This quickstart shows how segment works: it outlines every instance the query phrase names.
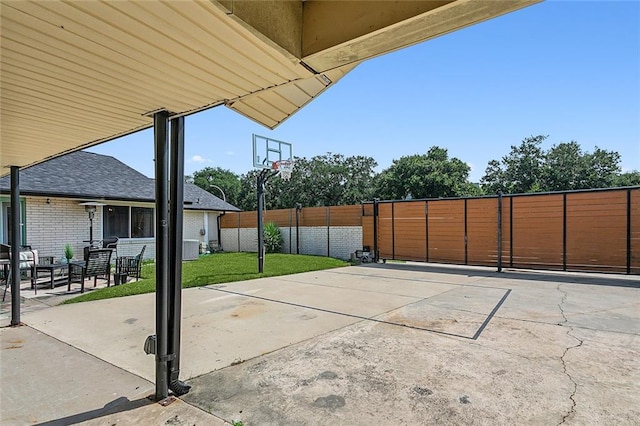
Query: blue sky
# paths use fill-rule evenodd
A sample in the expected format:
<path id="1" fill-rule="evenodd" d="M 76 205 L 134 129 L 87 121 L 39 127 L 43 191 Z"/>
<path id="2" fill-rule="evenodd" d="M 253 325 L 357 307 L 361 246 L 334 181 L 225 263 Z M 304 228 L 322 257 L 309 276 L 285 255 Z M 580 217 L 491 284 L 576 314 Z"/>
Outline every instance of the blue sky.
<path id="1" fill-rule="evenodd" d="M 563 142 L 576 141 L 589 152 L 596 146 L 621 153 L 623 170 L 640 170 L 640 1 L 548 1 L 363 63 L 334 86 L 274 130 L 270 130 L 222 106 L 187 117 L 185 137 L 185 175 L 206 167 L 221 167 L 242 175 L 252 169 L 252 133 L 292 143 L 295 156 L 311 158 L 329 152 L 342 154 L 372 156 L 378 163 L 377 172 L 389 167 L 393 160 L 407 155 L 422 154 L 435 145 L 447 148 L 450 156 L 459 158 L 472 166 L 471 181 L 480 181 L 489 160 L 503 157 L 526 136 L 542 134 L 549 135 L 544 148 Z M 112 155 L 148 176 L 153 177 L 153 132 L 146 130 L 94 147 L 89 151 Z"/>

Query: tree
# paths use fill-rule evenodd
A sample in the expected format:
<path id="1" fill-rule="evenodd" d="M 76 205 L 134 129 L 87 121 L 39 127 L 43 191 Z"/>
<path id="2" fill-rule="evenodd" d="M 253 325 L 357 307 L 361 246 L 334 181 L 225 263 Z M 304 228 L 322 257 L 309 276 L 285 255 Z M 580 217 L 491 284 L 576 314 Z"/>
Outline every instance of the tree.
<path id="1" fill-rule="evenodd" d="M 386 199 L 429 198 L 462 196 L 478 193 L 478 187 L 471 184 L 468 180 L 470 168 L 466 163 L 456 158 L 449 158 L 447 149 L 434 146 L 429 149 L 426 155 L 417 155 L 405 156 L 393 161 L 391 166 L 381 172 L 376 181 L 376 194 L 379 198 Z"/>
<path id="2" fill-rule="evenodd" d="M 573 141 L 569 143 L 561 143 L 550 148 L 544 157 L 543 178 L 543 190 L 548 191 L 555 191 L 610 187 L 615 186 L 620 172 L 620 156 L 618 152 L 603 150 L 596 147 L 593 153 L 583 153 L 580 146 L 577 142 Z"/>
<path id="3" fill-rule="evenodd" d="M 237 205 L 241 187 L 240 177 L 229 170 L 218 167 L 215 168 L 207 167 L 199 171 L 194 172 L 192 176 L 188 177 L 194 184 L 220 198 L 226 198 L 226 201 L 233 205 Z"/>
<path id="4" fill-rule="evenodd" d="M 484 175 L 481 180 L 481 184 L 486 193 L 495 193 L 499 191 L 507 193 L 514 193 L 537 192 L 541 190 L 542 167 L 544 159 L 544 153 L 541 147 L 542 142 L 548 137 L 543 135 L 529 137 L 524 139 L 519 146 L 511 146 L 511 152 L 502 158 L 501 162 L 494 160 L 490 161 Z"/>
<path id="5" fill-rule="evenodd" d="M 640 185 L 640 171 L 629 171 L 631 172 L 620 173 L 614 180 L 614 186 L 619 187 L 632 186 L 636 186 Z"/>
<path id="6" fill-rule="evenodd" d="M 327 153 L 323 155 L 316 156 L 309 160 L 303 157 L 297 157 L 290 181 L 284 181 L 278 177 L 271 177 L 265 186 L 265 205 L 267 209 L 294 208 L 298 202 L 304 207 L 355 204 L 372 198 L 373 179 L 375 175 L 374 170 L 377 164 L 373 158 L 361 156 L 345 157 L 340 154 Z M 245 210 L 254 210 L 257 206 L 257 179 L 258 171 L 252 171 L 241 177 L 241 193 L 237 206 Z"/>
<path id="7" fill-rule="evenodd" d="M 615 186 L 616 177 L 620 175 L 621 171 L 620 163 L 621 157 L 619 153 L 614 151 L 609 151 L 601 149 L 596 146 L 592 154 L 586 154 L 587 172 L 587 183 L 586 188 L 603 188 Z"/>
<path id="8" fill-rule="evenodd" d="M 542 187 L 547 191 L 558 191 L 563 190 L 588 188 L 588 161 L 577 142 L 573 141 L 568 143 L 561 143 L 550 148 L 545 156 L 542 177 L 543 182 Z"/>
<path id="9" fill-rule="evenodd" d="M 359 156 L 345 157 L 340 154 L 333 154 L 329 152 L 323 155 L 313 157 L 309 160 L 302 158 L 297 159 L 291 181 L 287 187 L 292 207 L 298 202 L 305 206 L 322 206 L 345 205 L 359 203 L 372 197 L 373 180 L 375 175 L 374 168 L 378 165 L 372 157 Z"/>
<path id="10" fill-rule="evenodd" d="M 584 152 L 576 141 L 555 145 L 545 152 L 541 147 L 542 142 L 548 137 L 540 135 L 530 137 L 523 140 L 520 146 L 511 146 L 511 152 L 499 161 L 493 159 L 489 162 L 481 182 L 484 189 L 487 193 L 494 193 L 500 190 L 506 193 L 521 193 L 545 191 L 557 191 L 583 189 L 613 187 L 635 182 L 634 174 L 621 176 L 620 159 L 620 154 L 614 151 L 608 151 L 596 147 L 593 153 Z"/>

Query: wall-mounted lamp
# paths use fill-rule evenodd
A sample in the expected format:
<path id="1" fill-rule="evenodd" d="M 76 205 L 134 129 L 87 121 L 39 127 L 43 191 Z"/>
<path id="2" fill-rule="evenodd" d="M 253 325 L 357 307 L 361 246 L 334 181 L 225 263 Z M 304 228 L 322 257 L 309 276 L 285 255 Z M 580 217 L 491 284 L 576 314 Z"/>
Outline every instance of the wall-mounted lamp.
<path id="1" fill-rule="evenodd" d="M 46 200 L 46 204 L 50 204 L 51 202 L 51 201 L 48 197 Z"/>

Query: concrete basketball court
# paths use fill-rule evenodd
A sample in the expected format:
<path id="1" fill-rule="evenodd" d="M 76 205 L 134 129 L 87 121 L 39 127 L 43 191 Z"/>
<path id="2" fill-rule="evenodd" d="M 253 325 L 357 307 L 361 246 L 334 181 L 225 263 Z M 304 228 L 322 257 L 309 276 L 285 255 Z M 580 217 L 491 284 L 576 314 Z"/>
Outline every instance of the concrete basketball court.
<path id="1" fill-rule="evenodd" d="M 213 424 L 241 420 L 247 425 L 386 424 L 634 424 L 640 416 L 637 401 L 640 396 L 640 284 L 637 276 L 509 271 L 499 274 L 490 269 L 391 263 L 351 267 L 184 290 L 181 377 L 193 386 L 191 392 L 166 408 L 143 400 L 154 391 L 154 358 L 141 350 L 146 336 L 155 333 L 155 294 L 54 307 L 22 315 L 28 327 L 2 328 L 2 424 L 18 424 L 70 420 L 96 424 L 141 421 L 151 424 Z"/>

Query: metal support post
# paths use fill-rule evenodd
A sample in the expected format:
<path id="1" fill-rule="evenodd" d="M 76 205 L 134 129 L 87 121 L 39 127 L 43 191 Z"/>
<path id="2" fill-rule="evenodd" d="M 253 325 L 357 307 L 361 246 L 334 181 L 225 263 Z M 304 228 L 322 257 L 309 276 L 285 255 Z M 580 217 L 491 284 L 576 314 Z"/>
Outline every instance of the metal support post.
<path id="1" fill-rule="evenodd" d="M 567 271 L 567 193 L 563 193 L 563 219 L 562 242 L 562 257 L 563 271 Z"/>
<path id="2" fill-rule="evenodd" d="M 264 186 L 266 182 L 265 175 L 266 177 L 266 173 L 263 169 L 258 175 L 257 180 L 257 221 L 258 243 L 258 272 L 263 274 L 264 266 L 264 237 L 263 220 L 264 198 Z"/>
<path id="3" fill-rule="evenodd" d="M 156 216 L 156 346 L 155 350 L 156 372 L 156 388 L 155 397 L 158 401 L 164 399 L 168 396 L 168 330 L 169 308 L 168 302 L 169 292 L 169 240 L 168 217 L 168 189 L 169 165 L 167 127 L 168 111 L 161 111 L 154 114 L 155 164 Z"/>
<path id="4" fill-rule="evenodd" d="M 502 212 L 502 192 L 499 190 L 497 199 L 498 203 L 497 232 L 497 272 L 502 272 Z"/>
<path id="5" fill-rule="evenodd" d="M 379 261 L 378 243 L 378 223 L 379 203 L 379 199 L 374 198 L 373 203 L 373 254 L 374 263 Z"/>
<path id="6" fill-rule="evenodd" d="M 16 326 L 20 324 L 20 252 L 21 242 L 20 227 L 21 223 L 20 204 L 19 175 L 19 166 L 10 166 L 10 198 L 11 226 L 9 231 L 11 239 L 11 319 L 10 326 Z"/>
<path id="7" fill-rule="evenodd" d="M 170 160 L 169 236 L 170 247 L 170 271 L 169 275 L 170 285 L 168 312 L 169 316 L 168 327 L 168 353 L 173 358 L 168 360 L 169 380 L 169 388 L 175 395 L 183 395 L 189 392 L 190 386 L 179 380 L 180 364 L 181 318 L 181 302 L 182 282 L 183 234 L 184 172 L 184 117 L 171 119 Z"/>
<path id="8" fill-rule="evenodd" d="M 296 254 L 300 254 L 299 243 L 300 243 L 299 226 L 299 214 L 302 209 L 302 205 L 300 203 L 296 203 Z"/>
<path id="9" fill-rule="evenodd" d="M 631 275 L 631 262 L 632 258 L 631 249 L 631 218 L 632 214 L 631 205 L 631 189 L 628 189 L 626 195 L 626 216 L 627 220 L 626 233 L 626 273 Z"/>

